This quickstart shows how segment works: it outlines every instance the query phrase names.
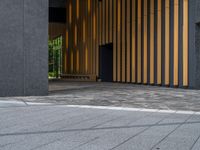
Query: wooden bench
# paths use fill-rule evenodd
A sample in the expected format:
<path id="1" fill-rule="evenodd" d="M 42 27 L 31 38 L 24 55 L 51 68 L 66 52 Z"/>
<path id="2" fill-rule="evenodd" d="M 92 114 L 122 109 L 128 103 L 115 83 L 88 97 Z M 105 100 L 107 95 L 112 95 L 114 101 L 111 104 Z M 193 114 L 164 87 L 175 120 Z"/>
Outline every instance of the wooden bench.
<path id="1" fill-rule="evenodd" d="M 67 74 L 62 74 L 61 77 L 63 79 L 71 81 L 96 81 L 97 80 L 97 76 L 95 75 L 81 75 Z"/>

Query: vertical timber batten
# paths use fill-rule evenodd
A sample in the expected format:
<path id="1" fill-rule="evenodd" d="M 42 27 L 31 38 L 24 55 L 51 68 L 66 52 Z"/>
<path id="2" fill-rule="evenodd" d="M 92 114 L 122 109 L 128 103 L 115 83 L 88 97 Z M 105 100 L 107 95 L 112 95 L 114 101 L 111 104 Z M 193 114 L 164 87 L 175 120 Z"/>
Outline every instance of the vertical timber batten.
<path id="1" fill-rule="evenodd" d="M 162 9 L 161 11 L 162 5 L 161 7 L 162 3 L 161 1 L 163 0 L 158 0 L 157 17 L 157 85 L 161 85 L 162 81 L 161 82 L 162 78 L 162 69 L 161 65 L 162 64 L 161 60 L 162 61 L 161 57 L 162 59 L 162 43 L 161 45 L 162 39 L 162 34 L 161 36 L 162 28 L 162 18 L 161 14 L 162 15 L 161 13 Z"/>
<path id="2" fill-rule="evenodd" d="M 121 0 L 116 0 L 118 1 L 117 4 L 117 81 L 120 82 L 121 80 Z"/>
<path id="3" fill-rule="evenodd" d="M 183 85 L 184 87 L 188 86 L 188 0 L 183 0 Z"/>
<path id="4" fill-rule="evenodd" d="M 178 68 L 179 70 L 178 64 L 178 60 L 179 56 L 178 58 L 179 40 L 179 0 L 174 0 L 174 50 L 173 48 L 174 54 L 173 62 L 174 64 L 174 72 L 173 79 L 174 77 L 173 84 L 174 86 L 178 86 Z"/>
<path id="5" fill-rule="evenodd" d="M 131 11 L 130 9 L 131 9 L 130 3 L 131 5 L 131 0 L 127 0 L 126 3 L 126 18 L 127 16 L 126 21 L 126 82 L 130 82 L 131 80 L 130 73 L 131 73 L 130 71 L 131 67 L 130 69 L 131 63 L 130 65 L 131 61 L 130 63 L 131 53 L 131 49 L 130 45 L 131 41 L 130 41 L 131 39 L 130 34 L 131 36 L 130 29 L 131 25 L 130 21 L 131 22 L 130 18 L 131 14 L 130 15 Z"/>
<path id="6" fill-rule="evenodd" d="M 122 67 L 121 71 L 122 69 L 121 75 L 122 73 L 122 82 L 125 82 L 126 80 L 126 67 L 125 63 L 126 59 L 125 61 L 126 57 L 126 50 L 125 46 L 126 48 L 125 43 L 126 45 L 125 36 L 126 35 L 125 32 L 126 32 L 125 27 L 126 29 L 125 24 L 126 24 L 125 19 L 126 18 L 125 14 L 126 10 L 124 9 L 126 9 L 126 5 L 124 4 L 126 4 L 126 0 L 122 0 L 121 8 L 122 6 L 121 13 L 122 18 L 121 16 L 121 23 L 122 21 L 121 26 L 121 34 L 122 32 L 121 39 L 122 46 L 121 49 L 122 47 L 121 51 L 122 55 L 121 54 L 122 59 L 121 57 L 122 63 L 120 64 L 122 64 L 121 68 Z"/>
<path id="7" fill-rule="evenodd" d="M 142 10 L 141 6 L 142 6 L 141 0 L 139 0 L 137 1 L 138 7 L 138 11 L 137 16 L 138 14 L 137 19 L 137 83 L 141 83 L 141 68 L 142 70 L 141 61 L 141 56 L 142 52 L 141 45 L 142 47 L 141 39 L 142 35 L 141 37 L 142 32 L 141 34 L 142 30 L 141 28 L 142 26 L 142 19 L 141 15 L 142 11 L 140 10 Z"/>
<path id="8" fill-rule="evenodd" d="M 170 64 L 169 59 L 170 61 L 170 0 L 165 0 L 165 85 L 168 86 L 169 86 L 170 82 Z"/>
<path id="9" fill-rule="evenodd" d="M 147 53 L 148 53 L 147 48 L 148 43 L 147 42 L 148 39 L 147 38 L 148 35 L 147 34 L 148 27 L 147 22 L 147 14 L 148 6 L 147 8 L 148 2 L 147 0 L 144 0 L 144 4 L 142 5 L 144 5 L 143 14 L 143 83 L 146 84 L 147 84 L 147 64 L 148 60 Z"/>
<path id="10" fill-rule="evenodd" d="M 131 79 L 132 83 L 135 83 L 136 81 L 136 0 L 132 0 L 132 12 L 131 10 L 132 15 L 130 16 L 132 16 L 131 23 L 131 41 L 132 39 L 131 43 L 132 57 L 131 61 L 132 59 L 131 64 L 132 62 L 131 67 L 132 65 L 131 69 L 131 73 L 132 75 Z"/>
<path id="11" fill-rule="evenodd" d="M 154 13 L 155 15 L 154 10 L 154 0 L 151 0 L 150 3 L 150 84 L 154 84 Z"/>
<path id="12" fill-rule="evenodd" d="M 113 0 L 113 18 L 114 16 L 113 22 L 114 20 L 113 25 L 113 30 L 112 28 L 113 32 L 113 81 L 116 82 L 117 80 L 117 32 L 116 34 L 117 30 L 117 24 L 116 26 L 117 22 L 117 4 L 116 0 Z"/>

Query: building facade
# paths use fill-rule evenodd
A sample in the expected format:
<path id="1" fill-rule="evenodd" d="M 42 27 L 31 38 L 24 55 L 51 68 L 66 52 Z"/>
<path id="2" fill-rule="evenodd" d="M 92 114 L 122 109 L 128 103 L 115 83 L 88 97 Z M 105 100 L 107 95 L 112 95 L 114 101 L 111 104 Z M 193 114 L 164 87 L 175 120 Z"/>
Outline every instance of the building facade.
<path id="1" fill-rule="evenodd" d="M 68 70 L 65 70 L 66 74 L 94 74 L 99 76 L 100 56 L 100 47 L 109 44 L 113 44 L 113 69 L 113 82 L 119 82 L 136 83 L 141 84 L 160 85 L 174 87 L 182 87 L 199 88 L 199 53 L 198 43 L 199 17 L 199 1 L 191 0 L 67 0 L 66 8 L 67 12 L 66 31 L 66 62 Z"/>
<path id="2" fill-rule="evenodd" d="M 48 95 L 48 24 L 51 31 L 52 26 L 58 26 L 54 21 L 49 24 L 48 19 L 49 7 L 65 9 L 64 17 L 66 15 L 65 26 L 61 28 L 64 32 L 65 46 L 63 49 L 63 75 L 91 75 L 99 78 L 103 78 L 105 70 L 107 76 L 112 75 L 112 81 L 128 83 L 158 85 L 174 87 L 200 88 L 200 0 L 33 0 L 0 0 L 0 46 L 0 96 Z"/>

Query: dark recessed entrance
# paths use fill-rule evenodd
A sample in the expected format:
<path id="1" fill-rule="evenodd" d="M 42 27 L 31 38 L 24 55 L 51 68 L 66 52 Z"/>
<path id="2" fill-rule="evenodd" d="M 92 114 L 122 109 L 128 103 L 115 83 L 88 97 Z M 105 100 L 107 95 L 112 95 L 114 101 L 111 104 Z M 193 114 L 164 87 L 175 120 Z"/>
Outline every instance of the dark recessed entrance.
<path id="1" fill-rule="evenodd" d="M 113 80 L 113 44 L 105 44 L 107 45 L 100 46 L 99 51 L 99 78 L 100 78 L 102 82 L 112 82 Z"/>

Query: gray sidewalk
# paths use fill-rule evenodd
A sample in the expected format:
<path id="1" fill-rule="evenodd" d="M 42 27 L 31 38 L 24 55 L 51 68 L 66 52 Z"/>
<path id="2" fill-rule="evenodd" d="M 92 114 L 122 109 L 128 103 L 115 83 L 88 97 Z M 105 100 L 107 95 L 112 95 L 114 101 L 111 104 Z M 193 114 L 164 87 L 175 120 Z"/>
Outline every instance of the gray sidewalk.
<path id="1" fill-rule="evenodd" d="M 184 112 L 184 114 L 174 112 L 168 113 L 162 113 L 158 111 L 151 111 L 147 110 L 141 111 L 113 110 L 105 109 L 71 107 L 63 105 L 37 105 L 37 106 L 29 104 L 25 106 L 17 104 L 16 106 L 14 102 L 7 105 L 4 103 L 3 107 L 0 102 L 0 149 L 3 150 L 109 150 L 113 149 L 120 150 L 151 150 L 149 149 L 158 150 L 199 150 L 200 146 L 200 115 L 195 113 L 188 112 Z"/>
<path id="2" fill-rule="evenodd" d="M 196 90 L 192 90 L 165 88 L 152 86 L 146 86 L 129 84 L 107 83 L 58 82 L 57 82 L 52 82 L 50 86 L 49 96 L 37 97 L 12 97 L 0 98 L 0 150 L 113 150 L 200 150 L 200 91 Z"/>

